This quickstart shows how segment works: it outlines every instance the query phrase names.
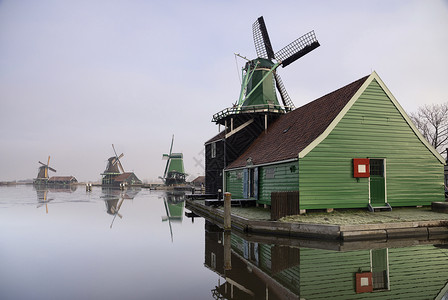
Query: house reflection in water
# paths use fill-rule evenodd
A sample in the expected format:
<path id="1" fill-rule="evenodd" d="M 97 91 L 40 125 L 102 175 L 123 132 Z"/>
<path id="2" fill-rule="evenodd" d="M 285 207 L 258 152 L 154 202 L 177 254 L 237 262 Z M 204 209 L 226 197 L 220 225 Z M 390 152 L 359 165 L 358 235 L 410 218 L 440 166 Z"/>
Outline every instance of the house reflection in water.
<path id="1" fill-rule="evenodd" d="M 39 208 L 45 205 L 46 209 L 46 213 L 48 213 L 48 204 L 49 202 L 54 200 L 53 195 L 53 194 L 58 193 L 71 193 L 76 191 L 77 187 L 77 185 L 63 185 L 65 186 L 57 185 L 34 185 L 33 187 L 36 192 L 38 201 L 37 208 Z M 49 195 L 52 194 L 52 196 Z"/>
<path id="2" fill-rule="evenodd" d="M 223 297 L 229 299 L 448 299 L 448 269 L 445 265 L 448 261 L 448 248 L 445 241 L 433 241 L 441 244 L 422 244 L 418 241 L 409 241 L 403 244 L 409 247 L 393 248 L 363 249 L 360 244 L 348 251 L 336 251 L 324 244 L 313 243 L 313 248 L 296 247 L 278 245 L 278 241 L 272 241 L 272 245 L 268 243 L 266 237 L 262 239 L 263 243 L 259 242 L 253 237 L 241 236 L 237 233 L 231 233 L 231 270 L 224 270 L 224 232 L 218 227 L 208 222 L 205 226 L 205 266 L 220 275 L 223 279 L 211 292 L 215 298 Z"/>

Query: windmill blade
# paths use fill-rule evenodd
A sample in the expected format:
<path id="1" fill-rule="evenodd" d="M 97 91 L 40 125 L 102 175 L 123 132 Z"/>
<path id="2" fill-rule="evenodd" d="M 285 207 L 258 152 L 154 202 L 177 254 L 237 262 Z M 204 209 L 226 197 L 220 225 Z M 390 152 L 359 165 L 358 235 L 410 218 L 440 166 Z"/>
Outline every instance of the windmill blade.
<path id="1" fill-rule="evenodd" d="M 112 162 L 111 162 L 114 167 L 117 163 L 120 163 L 119 159 L 123 157 L 124 156 L 123 152 L 121 155 L 120 153 L 120 156 L 113 158 Z"/>
<path id="2" fill-rule="evenodd" d="M 124 173 L 124 169 L 120 161 L 120 158 L 124 156 L 124 155 L 122 152 L 119 157 L 114 147 L 114 144 L 112 144 L 112 147 L 114 151 L 116 158 L 116 159 L 113 164 L 114 166 L 118 161 L 118 165 L 122 173 Z"/>
<path id="3" fill-rule="evenodd" d="M 40 161 L 38 161 L 41 165 L 46 166 L 48 166 Z"/>
<path id="4" fill-rule="evenodd" d="M 173 234 L 172 227 L 171 223 L 170 214 L 168 207 L 167 199 L 164 196 L 164 204 L 167 215 L 167 217 L 169 224 L 170 230 L 171 240 L 173 243 Z"/>
<path id="5" fill-rule="evenodd" d="M 165 179 L 167 177 L 167 173 L 169 165 L 171 159 L 169 157 L 166 164 L 166 166 L 163 177 Z"/>
<path id="6" fill-rule="evenodd" d="M 48 206 L 47 195 L 48 191 L 45 191 L 44 194 L 44 199 L 46 206 L 46 212 L 48 215 Z"/>
<path id="7" fill-rule="evenodd" d="M 112 146 L 112 147 L 116 157 L 118 157 L 118 156 L 115 150 L 114 145 L 113 143 Z"/>
<path id="8" fill-rule="evenodd" d="M 122 219 L 123 216 L 120 213 L 119 215 L 119 210 L 120 210 L 122 203 L 123 205 L 124 198 L 122 198 L 118 204 L 117 207 L 116 211 L 114 208 L 112 211 L 114 213 L 114 217 L 111 223 L 110 228 L 112 228 L 114 221 L 117 215 Z"/>
<path id="9" fill-rule="evenodd" d="M 54 168 L 48 167 L 48 169 L 54 172 L 57 172 Z"/>
<path id="10" fill-rule="evenodd" d="M 253 25 L 253 35 L 255 46 L 256 51 L 258 57 L 267 59 L 271 59 L 275 58 L 273 50 L 267 30 L 263 17 L 261 15 Z"/>
<path id="11" fill-rule="evenodd" d="M 164 173 L 163 178 L 166 178 L 167 177 L 167 173 L 171 158 L 173 145 L 174 141 L 174 133 L 172 136 L 172 139 L 169 153 L 168 158 L 165 169 Z M 165 157 L 166 157 L 165 153 L 164 156 Z"/>
<path id="12" fill-rule="evenodd" d="M 315 36 L 314 30 L 300 37 L 282 49 L 275 53 L 275 59 L 282 62 L 282 67 L 285 67 L 298 59 L 303 56 L 320 46 L 320 45 Z"/>
<path id="13" fill-rule="evenodd" d="M 295 108 L 294 104 L 290 98 L 284 86 L 280 76 L 279 76 L 276 71 L 274 74 L 275 82 L 277 88 L 279 92 L 283 102 L 284 107 L 287 109 L 294 110 Z"/>
<path id="14" fill-rule="evenodd" d="M 119 168 L 120 169 L 123 174 L 125 172 L 123 167 L 120 161 L 118 160 L 117 159 Z"/>
<path id="15" fill-rule="evenodd" d="M 49 165 L 50 157 L 49 155 L 48 160 L 45 170 L 45 178 L 48 178 L 48 171 Z"/>
<path id="16" fill-rule="evenodd" d="M 173 145 L 174 139 L 174 135 L 173 133 L 172 138 L 170 149 L 169 156 L 171 156 L 172 152 Z"/>

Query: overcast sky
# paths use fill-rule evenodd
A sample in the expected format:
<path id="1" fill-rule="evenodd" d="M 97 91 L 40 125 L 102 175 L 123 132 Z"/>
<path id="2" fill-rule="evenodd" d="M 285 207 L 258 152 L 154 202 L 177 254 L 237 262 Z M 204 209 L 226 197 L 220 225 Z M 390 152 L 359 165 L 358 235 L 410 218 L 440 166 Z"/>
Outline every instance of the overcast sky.
<path id="1" fill-rule="evenodd" d="M 173 152 L 183 152 L 186 170 L 193 178 L 203 173 L 203 143 L 218 132 L 218 126 L 211 122 L 212 115 L 236 102 L 240 89 L 239 78 L 243 61 L 235 59 L 234 52 L 250 58 L 256 58 L 252 35 L 252 25 L 259 16 L 264 16 L 273 47 L 277 51 L 308 31 L 314 30 L 321 46 L 294 63 L 279 71 L 290 96 L 298 107 L 362 77 L 376 71 L 406 111 L 411 112 L 423 104 L 448 102 L 448 0 L 404 1 L 279 1 L 120 1 L 0 0 L 0 180 L 36 178 L 40 160 L 44 162 L 51 156 L 50 165 L 58 171 L 50 175 L 73 175 L 80 181 L 96 181 L 106 166 L 107 158 L 113 155 L 112 143 L 119 153 L 124 152 L 122 163 L 126 171 L 134 171 L 140 179 L 152 181 L 162 174 L 165 164 L 161 155 L 169 151 L 171 136 L 175 135 Z"/>

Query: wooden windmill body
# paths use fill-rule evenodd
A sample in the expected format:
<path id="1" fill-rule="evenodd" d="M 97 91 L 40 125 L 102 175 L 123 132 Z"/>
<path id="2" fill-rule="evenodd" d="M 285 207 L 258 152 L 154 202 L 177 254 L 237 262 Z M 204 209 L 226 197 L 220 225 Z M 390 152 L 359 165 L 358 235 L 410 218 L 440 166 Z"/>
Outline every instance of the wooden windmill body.
<path id="1" fill-rule="evenodd" d="M 34 179 L 33 182 L 34 185 L 47 185 L 49 181 L 49 171 L 55 172 L 57 171 L 53 168 L 49 166 L 50 159 L 50 155 L 48 158 L 47 164 L 45 164 L 40 161 L 38 163 L 42 165 L 39 168 L 37 178 Z"/>
<path id="2" fill-rule="evenodd" d="M 125 155 L 122 153 L 118 156 L 116 152 L 113 143 L 112 146 L 115 156 L 110 157 L 108 160 L 107 165 L 105 170 L 102 174 L 101 172 L 102 178 L 102 185 L 105 186 L 109 186 L 114 185 L 115 181 L 115 178 L 124 173 L 124 169 L 120 161 L 120 159 Z"/>

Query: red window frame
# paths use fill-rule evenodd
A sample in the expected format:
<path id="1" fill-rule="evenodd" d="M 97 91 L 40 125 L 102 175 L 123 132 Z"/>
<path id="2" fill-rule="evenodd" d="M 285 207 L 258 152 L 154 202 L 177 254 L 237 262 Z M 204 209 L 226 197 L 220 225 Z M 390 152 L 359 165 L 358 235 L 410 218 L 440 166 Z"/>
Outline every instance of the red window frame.
<path id="1" fill-rule="evenodd" d="M 372 273 L 370 272 L 362 272 L 360 273 L 356 273 L 356 293 L 362 293 L 369 292 L 373 292 L 373 288 Z M 368 281 L 368 285 L 366 286 L 367 285 L 362 286 L 361 283 L 361 279 L 367 279 Z"/>
<path id="2" fill-rule="evenodd" d="M 367 158 L 354 158 L 353 161 L 353 177 L 358 178 L 369 178 L 370 176 L 370 160 Z M 365 167 L 365 172 L 360 172 L 360 169 L 363 164 Z"/>

